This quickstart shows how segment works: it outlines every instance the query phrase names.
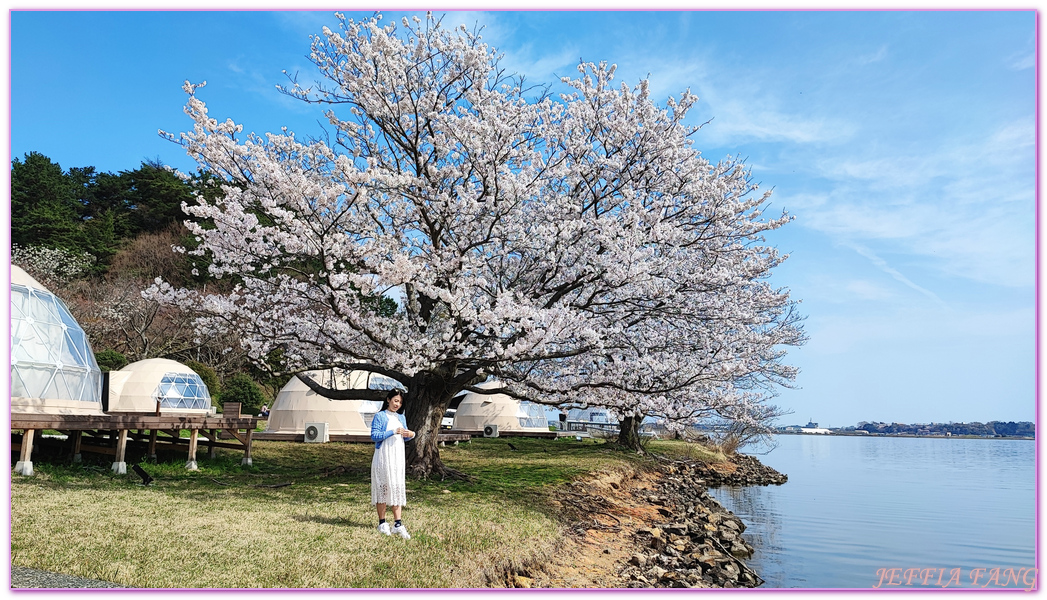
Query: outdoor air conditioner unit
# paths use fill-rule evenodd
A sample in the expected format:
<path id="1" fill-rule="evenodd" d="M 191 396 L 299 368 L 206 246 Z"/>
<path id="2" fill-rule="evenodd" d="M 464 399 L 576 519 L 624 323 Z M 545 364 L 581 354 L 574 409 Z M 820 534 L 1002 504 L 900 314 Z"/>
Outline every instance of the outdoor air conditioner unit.
<path id="1" fill-rule="evenodd" d="M 328 430 L 328 423 L 324 422 L 320 423 L 306 423 L 305 426 L 304 441 L 307 443 L 325 443 L 330 441 Z"/>
<path id="2" fill-rule="evenodd" d="M 483 429 L 484 437 L 493 438 L 499 437 L 499 430 L 498 425 L 494 424 L 486 424 Z"/>

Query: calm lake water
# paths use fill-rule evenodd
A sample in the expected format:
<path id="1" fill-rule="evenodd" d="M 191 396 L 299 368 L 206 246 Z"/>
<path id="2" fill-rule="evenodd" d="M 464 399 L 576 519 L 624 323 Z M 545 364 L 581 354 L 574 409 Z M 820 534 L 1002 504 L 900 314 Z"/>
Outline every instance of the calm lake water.
<path id="1" fill-rule="evenodd" d="M 941 588 L 953 580 L 949 587 L 1029 587 L 1015 582 L 1015 577 L 1034 582 L 1036 532 L 1035 441 L 1020 440 L 899 438 L 803 435 L 781 435 L 776 449 L 759 457 L 763 463 L 787 474 L 790 480 L 781 486 L 712 489 L 709 493 L 748 524 L 744 537 L 757 549 L 747 563 L 768 582 L 762 587 L 811 588 Z M 998 566 L 997 581 L 989 581 Z"/>

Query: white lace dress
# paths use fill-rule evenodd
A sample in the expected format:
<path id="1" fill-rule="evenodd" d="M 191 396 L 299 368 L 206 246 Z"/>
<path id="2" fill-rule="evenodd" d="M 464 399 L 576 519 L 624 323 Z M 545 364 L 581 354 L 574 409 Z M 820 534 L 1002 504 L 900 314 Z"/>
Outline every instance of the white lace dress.
<path id="1" fill-rule="evenodd" d="M 393 435 L 382 441 L 380 448 L 376 449 L 372 460 L 371 479 L 371 494 L 372 504 L 383 503 L 390 506 L 404 506 L 406 502 L 405 463 L 405 449 L 403 435 Z M 385 412 L 388 418 L 387 431 L 393 431 L 402 426 L 397 415 L 393 413 Z"/>

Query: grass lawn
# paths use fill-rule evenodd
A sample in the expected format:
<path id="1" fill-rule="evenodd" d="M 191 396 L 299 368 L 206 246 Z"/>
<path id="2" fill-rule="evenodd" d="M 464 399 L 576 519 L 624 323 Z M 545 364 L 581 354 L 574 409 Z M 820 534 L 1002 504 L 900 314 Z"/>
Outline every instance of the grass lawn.
<path id="1" fill-rule="evenodd" d="M 473 476 L 472 482 L 408 481 L 408 503 L 403 518 L 413 537 L 409 541 L 381 536 L 370 500 L 369 475 L 372 444 L 254 442 L 252 467 L 240 468 L 241 453 L 219 451 L 214 461 L 198 454 L 199 472 L 185 471 L 185 455 L 159 464 L 142 464 L 155 481 L 145 488 L 129 468 L 127 477 L 112 475 L 106 462 L 73 466 L 34 461 L 35 477 L 12 476 L 11 564 L 141 587 L 215 588 L 482 587 L 508 565 L 540 559 L 555 551 L 561 525 L 546 500 L 552 487 L 593 472 L 642 467 L 645 462 L 636 455 L 591 441 L 512 439 L 516 452 L 509 449 L 507 439 L 482 439 L 440 449 L 444 462 Z M 655 441 L 655 451 L 694 456 L 694 446 Z"/>

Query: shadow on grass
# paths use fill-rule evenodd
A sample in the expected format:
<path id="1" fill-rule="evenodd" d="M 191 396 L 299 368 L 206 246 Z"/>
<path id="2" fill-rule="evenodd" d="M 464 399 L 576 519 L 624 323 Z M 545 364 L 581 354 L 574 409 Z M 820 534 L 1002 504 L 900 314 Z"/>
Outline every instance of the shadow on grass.
<path id="1" fill-rule="evenodd" d="M 298 522 L 310 522 L 339 527 L 343 527 L 370 530 L 373 524 L 369 521 L 365 523 L 354 519 L 342 517 L 326 517 L 318 515 L 295 515 L 290 518 Z"/>

